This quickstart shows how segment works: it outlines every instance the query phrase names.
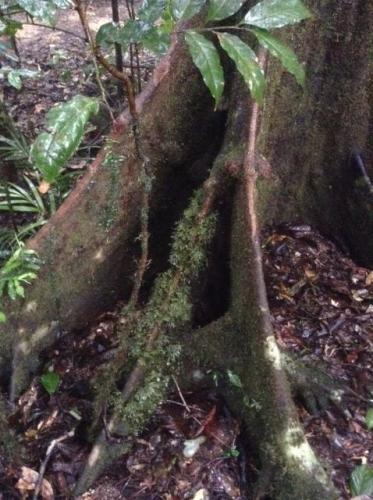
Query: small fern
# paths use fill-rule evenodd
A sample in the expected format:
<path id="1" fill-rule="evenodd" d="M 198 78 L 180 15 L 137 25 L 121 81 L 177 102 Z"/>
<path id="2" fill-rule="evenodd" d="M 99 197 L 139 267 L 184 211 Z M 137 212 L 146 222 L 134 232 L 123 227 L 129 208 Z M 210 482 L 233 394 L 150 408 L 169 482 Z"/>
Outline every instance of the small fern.
<path id="1" fill-rule="evenodd" d="M 30 284 L 37 276 L 37 272 L 40 267 L 40 261 L 34 251 L 26 248 L 22 242 L 19 242 L 16 250 L 6 262 L 5 262 L 0 270 L 0 300 L 4 297 L 8 297 L 12 300 L 16 300 L 18 298 L 24 298 L 25 294 L 25 286 Z M 4 313 L 0 311 L 0 321 L 5 321 L 5 317 Z"/>

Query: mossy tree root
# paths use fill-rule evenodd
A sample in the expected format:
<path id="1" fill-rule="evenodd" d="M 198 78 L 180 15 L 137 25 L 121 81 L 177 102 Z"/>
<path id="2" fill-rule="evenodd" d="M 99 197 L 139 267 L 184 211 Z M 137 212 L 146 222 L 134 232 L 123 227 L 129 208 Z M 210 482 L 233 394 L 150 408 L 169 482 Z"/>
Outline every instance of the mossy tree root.
<path id="1" fill-rule="evenodd" d="M 180 354 L 180 347 L 169 338 L 171 332 L 184 327 L 191 319 L 191 298 L 192 284 L 198 276 L 206 258 L 207 247 L 213 236 L 216 218 L 212 211 L 217 189 L 218 180 L 212 173 L 201 189 L 196 192 L 175 231 L 169 261 L 170 267 L 156 279 L 148 304 L 132 323 L 131 333 L 126 329 L 121 340 L 124 345 L 120 346 L 112 363 L 108 368 L 109 377 L 105 389 L 106 394 L 99 395 L 99 401 L 112 394 L 123 369 L 124 360 L 133 366 L 121 393 L 117 393 L 111 409 L 112 413 L 110 420 L 95 442 L 75 491 L 77 495 L 83 493 L 88 488 L 104 469 L 129 448 L 134 437 L 142 430 L 148 419 L 165 396 L 171 373 L 175 372 Z M 128 334 L 131 338 L 131 345 L 127 346 Z"/>

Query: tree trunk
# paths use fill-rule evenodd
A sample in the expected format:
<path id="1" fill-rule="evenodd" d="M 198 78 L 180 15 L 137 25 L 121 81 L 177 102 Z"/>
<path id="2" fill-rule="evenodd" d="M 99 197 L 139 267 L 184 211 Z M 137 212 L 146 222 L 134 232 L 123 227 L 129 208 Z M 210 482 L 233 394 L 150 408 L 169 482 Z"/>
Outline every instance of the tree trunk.
<path id="1" fill-rule="evenodd" d="M 235 371 L 243 384 L 240 389 L 222 385 L 223 395 L 242 418 L 259 459 L 260 476 L 255 498 L 295 499 L 336 498 L 335 491 L 309 445 L 298 422 L 282 360 L 273 335 L 265 292 L 256 211 L 262 224 L 298 219 L 315 224 L 323 231 L 345 243 L 362 263 L 371 263 L 373 252 L 371 197 L 367 195 L 351 148 L 360 148 L 368 175 L 373 157 L 371 103 L 373 85 L 371 69 L 373 10 L 370 0 L 351 0 L 342 4 L 338 0 L 309 1 L 318 17 L 294 33 L 288 33 L 307 69 L 308 79 L 304 92 L 272 61 L 268 69 L 269 86 L 258 133 L 248 128 L 255 111 L 250 109 L 248 95 L 236 75 L 230 79 L 227 116 L 213 114 L 211 101 L 181 42 L 176 43 L 157 71 L 152 84 L 138 99 L 141 141 L 154 176 L 151 205 L 151 267 L 145 282 L 149 289 L 155 274 L 159 274 L 144 310 L 130 320 L 127 331 L 120 332 L 122 343 L 130 331 L 132 342 L 141 334 L 141 349 L 137 345 L 137 359 L 121 345 L 108 371 L 117 377 L 114 382 L 123 377 L 124 363 L 133 368 L 121 395 L 122 411 L 114 409 L 107 429 L 123 439 L 115 447 L 104 432 L 99 435 L 77 488 L 83 492 L 104 468 L 130 444 L 134 415 L 144 418 L 160 401 L 164 387 L 140 415 L 139 396 L 153 383 L 154 373 L 166 381 L 164 357 L 147 368 L 143 351 L 155 350 L 160 336 L 166 331 L 184 345 L 184 361 L 188 367 L 215 367 Z M 53 341 L 53 333 L 79 328 L 121 297 L 128 297 L 136 252 L 134 240 L 139 230 L 142 191 L 141 162 L 135 151 L 130 117 L 122 116 L 100 156 L 65 204 L 30 243 L 44 261 L 39 280 L 27 291 L 27 299 L 18 312 L 8 306 L 9 322 L 1 328 L 3 368 L 13 361 L 12 394 L 13 398 L 27 385 L 30 373 L 37 369 L 39 352 Z M 193 320 L 192 307 L 202 294 L 198 290 L 196 255 L 205 254 L 208 241 L 203 224 L 215 208 L 219 214 L 218 233 L 229 235 L 223 253 L 229 277 L 222 284 L 230 298 L 217 313 L 222 317 L 209 324 L 211 317 L 198 318 L 203 328 L 189 333 Z M 169 254 L 172 227 L 196 187 L 202 185 L 212 165 L 212 170 L 202 189 L 193 197 L 174 236 L 168 272 L 163 255 Z M 256 140 L 262 156 L 254 157 Z M 254 158 L 260 175 L 256 180 Z M 212 134 L 218 137 L 211 145 Z"/>
<path id="2" fill-rule="evenodd" d="M 283 71 L 276 62 L 271 62 L 268 71 L 268 78 L 271 83 L 267 94 L 260 140 L 261 151 L 272 166 L 279 181 L 274 190 L 266 181 L 262 191 L 273 190 L 273 195 L 264 196 L 263 206 L 266 220 L 286 220 L 299 218 L 314 224 L 327 235 L 331 236 L 348 248 L 356 259 L 367 266 L 373 266 L 373 199 L 371 193 L 367 193 L 359 171 L 350 159 L 354 148 L 362 152 L 368 175 L 373 176 L 372 106 L 373 102 L 373 67 L 371 59 L 373 40 L 371 29 L 373 21 L 373 4 L 368 0 L 356 0 L 347 2 L 313 0 L 308 2 L 316 17 L 314 21 L 305 24 L 303 28 L 290 33 L 285 38 L 295 49 L 301 60 L 305 62 L 307 73 L 306 87 L 303 92 L 288 74 Z"/>

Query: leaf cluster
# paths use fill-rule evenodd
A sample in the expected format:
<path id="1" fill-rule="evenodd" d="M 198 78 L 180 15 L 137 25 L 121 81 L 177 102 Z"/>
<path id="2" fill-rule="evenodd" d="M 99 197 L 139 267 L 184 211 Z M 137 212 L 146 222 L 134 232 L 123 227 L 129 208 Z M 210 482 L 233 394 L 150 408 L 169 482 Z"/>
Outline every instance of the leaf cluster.
<path id="1" fill-rule="evenodd" d="M 0 299 L 7 295 L 11 300 L 15 300 L 18 298 L 24 298 L 25 294 L 25 286 L 31 283 L 37 276 L 36 274 L 40 267 L 40 262 L 33 250 L 25 248 L 24 244 L 20 242 L 18 248 L 2 267 L 0 271 Z M 5 317 L 4 313 L 0 312 L 0 321 L 5 321 Z"/>
<path id="2" fill-rule="evenodd" d="M 3 36 L 12 38 L 16 36 L 17 32 L 23 28 L 23 22 L 13 17 L 18 14 L 25 14 L 27 18 L 33 22 L 35 20 L 48 26 L 53 27 L 56 23 L 58 9 L 66 9 L 72 6 L 71 0 L 0 0 L 0 39 Z M 19 90 L 22 86 L 22 78 L 33 78 L 38 76 L 38 72 L 23 68 L 14 69 L 4 65 L 0 70 L 0 78 L 7 78 L 9 84 Z M 0 55 L 14 61 L 19 60 L 8 49 L 7 43 L 0 41 Z"/>
<path id="3" fill-rule="evenodd" d="M 293 50 L 272 34 L 270 30 L 297 23 L 313 16 L 301 0 L 262 0 L 253 7 L 232 26 L 219 26 L 215 28 L 204 28 L 185 31 L 185 39 L 191 56 L 211 94 L 217 104 L 222 96 L 224 89 L 224 72 L 215 43 L 203 33 L 213 34 L 221 47 L 234 63 L 249 89 L 253 98 L 259 103 L 263 101 L 265 86 L 265 76 L 258 64 L 257 57 L 253 49 L 232 32 L 239 33 L 247 32 L 255 36 L 258 42 L 273 56 L 279 59 L 287 71 L 293 74 L 299 84 L 304 85 L 305 73 Z M 126 49 L 133 43 L 138 44 L 158 54 L 164 53 L 169 46 L 171 34 L 177 23 L 188 20 L 201 12 L 206 11 L 206 21 L 213 24 L 236 15 L 244 5 L 245 0 L 210 0 L 207 7 L 207 0 L 144 0 L 135 18 L 122 23 L 108 23 L 101 26 L 96 38 L 97 45 L 119 44 Z"/>
<path id="4" fill-rule="evenodd" d="M 297 23 L 312 16 L 301 0 L 262 0 L 249 10 L 244 17 L 232 26 L 222 26 L 200 30 L 190 30 L 186 33 L 185 37 L 192 59 L 200 71 L 204 81 L 217 104 L 222 96 L 224 89 L 224 73 L 218 50 L 213 42 L 200 32 L 205 31 L 211 31 L 216 37 L 221 47 L 232 61 L 243 78 L 254 100 L 259 103 L 263 102 L 265 87 L 265 76 L 257 61 L 257 57 L 253 49 L 238 36 L 226 31 L 248 32 L 254 35 L 259 43 L 273 56 L 279 59 L 287 71 L 292 74 L 300 85 L 304 85 L 305 73 L 293 50 L 268 31 Z M 216 22 L 235 15 L 244 4 L 244 0 L 210 0 L 206 20 Z M 204 6 L 205 1 L 200 1 L 200 8 Z"/>

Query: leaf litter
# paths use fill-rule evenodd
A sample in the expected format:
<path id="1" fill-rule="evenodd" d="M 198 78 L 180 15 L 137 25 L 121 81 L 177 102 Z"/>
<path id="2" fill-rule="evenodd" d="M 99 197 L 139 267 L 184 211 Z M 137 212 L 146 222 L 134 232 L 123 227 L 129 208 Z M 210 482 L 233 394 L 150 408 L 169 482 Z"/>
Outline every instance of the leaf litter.
<path id="1" fill-rule="evenodd" d="M 335 245 L 308 226 L 285 225 L 267 231 L 263 239 L 265 272 L 273 322 L 279 346 L 285 351 L 297 354 L 302 360 L 314 362 L 349 390 L 344 395 L 340 405 L 332 405 L 316 414 L 312 413 L 302 401 L 298 401 L 299 414 L 308 438 L 319 456 L 329 469 L 342 498 L 351 498 L 348 483 L 351 472 L 359 464 L 373 461 L 373 445 L 372 432 L 368 430 L 365 419 L 373 389 L 372 364 L 372 305 L 373 289 L 370 271 L 358 265 L 339 251 Z M 106 475 L 102 476 L 90 491 L 81 496 L 81 500 L 116 499 L 181 499 L 185 498 L 244 499 L 248 467 L 255 476 L 255 465 L 251 456 L 246 454 L 240 436 L 240 425 L 212 389 L 181 395 L 177 392 L 158 408 L 144 433 L 138 438 L 132 451 L 119 459 Z M 32 498 L 31 488 L 50 442 L 74 430 L 71 435 L 57 444 L 46 468 L 44 488 L 59 498 L 68 498 L 89 451 L 87 428 L 92 416 L 93 382 L 99 369 L 110 357 L 115 344 L 116 313 L 106 313 L 90 328 L 79 334 L 63 337 L 44 355 L 44 372 L 52 371 L 60 376 L 60 387 L 50 396 L 36 377 L 27 392 L 20 399 L 9 421 L 21 436 L 30 457 L 28 463 L 14 464 L 0 460 L 0 489 L 7 499 Z"/>

